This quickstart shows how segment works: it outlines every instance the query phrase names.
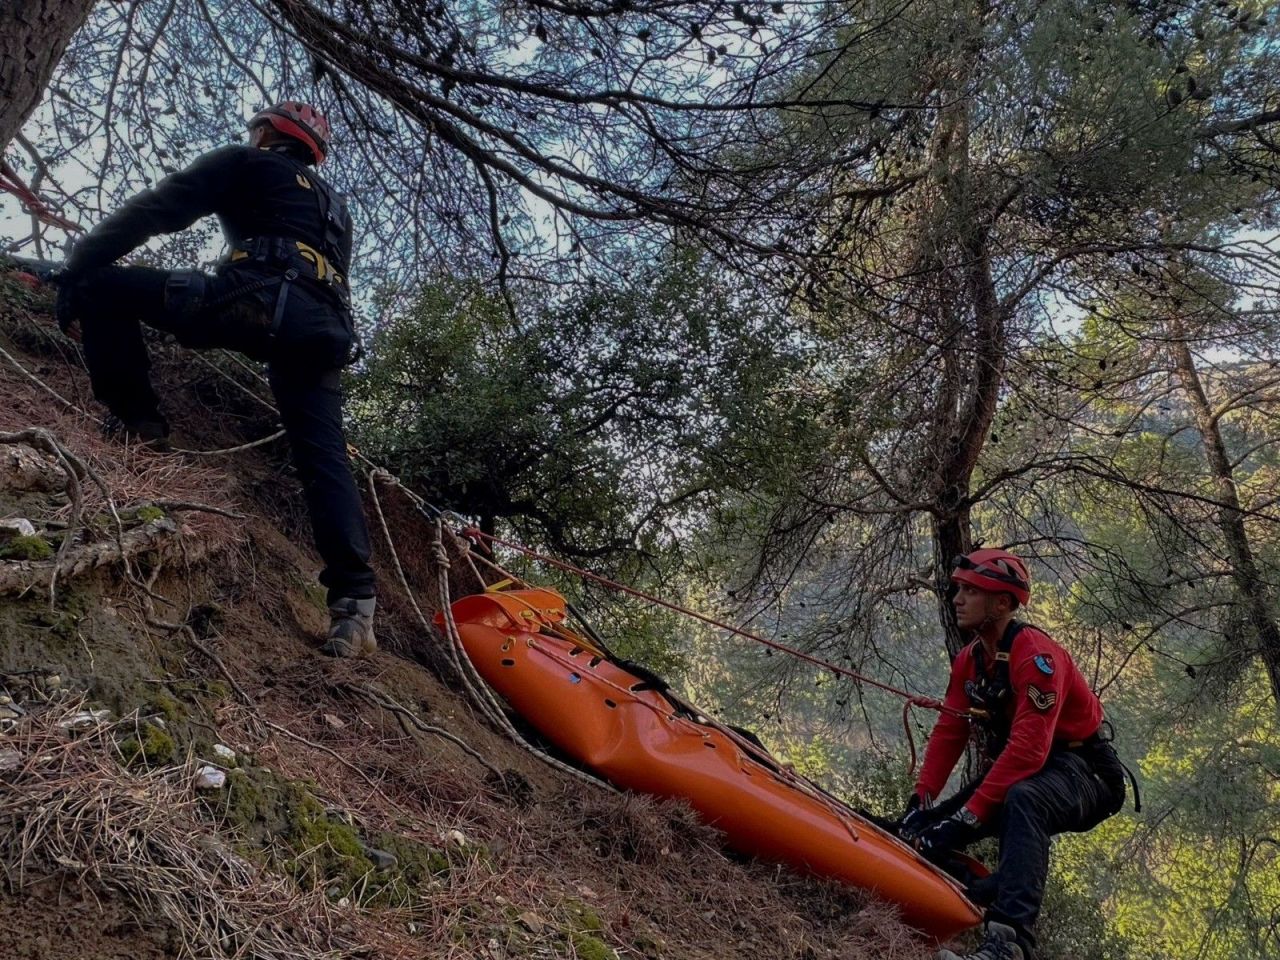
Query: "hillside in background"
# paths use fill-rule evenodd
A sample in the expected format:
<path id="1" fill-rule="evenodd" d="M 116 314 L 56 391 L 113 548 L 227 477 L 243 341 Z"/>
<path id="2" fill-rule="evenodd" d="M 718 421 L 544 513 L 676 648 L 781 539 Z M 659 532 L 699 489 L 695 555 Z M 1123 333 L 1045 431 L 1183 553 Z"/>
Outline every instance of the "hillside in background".
<path id="1" fill-rule="evenodd" d="M 422 623 L 441 603 L 433 524 L 386 478 L 368 487 L 366 508 L 376 535 L 384 514 L 409 591 L 400 586 L 385 538 L 378 539 L 380 653 L 366 662 L 332 662 L 313 651 L 327 620 L 300 492 L 279 439 L 211 456 L 271 436 L 276 428 L 260 377 L 228 356 L 191 354 L 154 341 L 155 373 L 180 448 L 205 454 L 134 449 L 103 440 L 75 345 L 56 333 L 45 295 L 0 272 L 0 517 L 23 517 L 34 527 L 0 544 L 0 801 L 0 953 L 6 960 L 193 957 L 330 958 L 770 958 L 910 960 L 928 952 L 883 906 L 773 867 L 730 859 L 687 809 L 614 792 L 563 774 L 490 727 L 463 694 L 442 639 Z M 479 586 L 450 538 L 449 593 L 456 597 Z"/>

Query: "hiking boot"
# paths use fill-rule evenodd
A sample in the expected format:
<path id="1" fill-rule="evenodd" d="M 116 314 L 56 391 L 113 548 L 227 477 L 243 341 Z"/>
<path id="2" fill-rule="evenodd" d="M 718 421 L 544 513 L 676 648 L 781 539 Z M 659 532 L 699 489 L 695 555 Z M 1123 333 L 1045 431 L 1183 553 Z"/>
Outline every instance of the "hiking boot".
<path id="1" fill-rule="evenodd" d="M 935 960 L 1031 960 L 1017 942 L 1017 932 L 1013 927 L 991 920 L 986 926 L 986 936 L 983 942 L 975 951 L 961 956 L 948 949 L 939 950 Z"/>
<path id="2" fill-rule="evenodd" d="M 373 627 L 373 618 L 377 599 L 370 598 L 340 598 L 329 603 L 331 622 L 327 640 L 320 648 L 321 653 L 335 657 L 359 657 L 372 655 L 377 648 Z"/>
<path id="3" fill-rule="evenodd" d="M 124 418 L 112 413 L 105 418 L 103 424 L 103 434 L 109 439 L 145 446 L 156 451 L 167 452 L 170 448 L 169 426 L 163 417 L 158 413 L 148 417 Z"/>

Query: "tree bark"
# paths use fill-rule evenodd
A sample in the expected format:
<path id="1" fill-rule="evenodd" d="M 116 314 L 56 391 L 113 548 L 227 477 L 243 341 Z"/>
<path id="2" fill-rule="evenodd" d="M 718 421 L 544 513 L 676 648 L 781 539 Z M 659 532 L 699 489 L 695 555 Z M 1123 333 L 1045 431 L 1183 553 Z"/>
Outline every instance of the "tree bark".
<path id="1" fill-rule="evenodd" d="M 1174 365 L 1187 396 L 1203 440 L 1206 458 L 1219 502 L 1219 524 L 1232 566 L 1232 576 L 1240 601 L 1257 636 L 1259 651 L 1268 673 L 1275 701 L 1280 707 L 1280 626 L 1277 622 L 1269 589 L 1259 570 L 1245 524 L 1232 467 L 1220 429 L 1190 349 L 1185 340 L 1175 337 L 1171 347 Z"/>
<path id="2" fill-rule="evenodd" d="M 93 4 L 93 0 L 0 0 L 0 157 L 38 104 L 54 70 L 74 32 L 83 24 Z"/>
<path id="3" fill-rule="evenodd" d="M 931 146 L 931 178 L 935 181 L 938 199 L 935 224 L 944 240 L 944 254 L 935 260 L 939 290 L 939 341 L 945 344 L 942 375 L 932 423 L 934 465 L 932 486 L 934 558 L 940 618 L 947 650 L 953 658 L 970 639 L 958 626 L 948 587 L 954 557 L 972 550 L 972 533 L 970 493 L 972 477 L 994 420 L 1005 370 L 1007 309 L 1000 301 L 993 278 L 989 242 L 992 215 L 976 197 L 970 177 L 971 116 L 973 101 L 962 93 L 975 66 L 976 50 L 974 46 L 955 72 L 953 101 L 944 111 Z"/>

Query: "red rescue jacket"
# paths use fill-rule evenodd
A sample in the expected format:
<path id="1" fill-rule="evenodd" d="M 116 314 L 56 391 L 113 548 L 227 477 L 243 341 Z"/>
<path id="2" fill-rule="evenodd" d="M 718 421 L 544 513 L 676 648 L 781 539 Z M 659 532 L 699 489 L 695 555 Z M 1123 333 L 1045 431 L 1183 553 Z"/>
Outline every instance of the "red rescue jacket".
<path id="1" fill-rule="evenodd" d="M 1025 625 L 1015 638 L 1010 654 L 1009 679 L 1013 691 L 1008 703 L 1010 730 L 1007 742 L 994 761 L 966 807 L 983 822 L 989 821 L 1003 802 L 1010 787 L 1040 771 L 1055 744 L 1084 740 L 1097 732 L 1104 717 L 1100 701 L 1066 650 L 1040 629 Z M 966 718 L 942 713 L 930 737 L 916 790 L 931 797 L 938 797 L 971 736 L 971 723 Z M 979 639 L 962 649 L 954 661 L 944 705 L 962 711 L 972 707 L 965 683 L 978 680 L 975 649 L 983 642 Z M 993 658 L 987 658 L 989 676 L 997 669 Z"/>

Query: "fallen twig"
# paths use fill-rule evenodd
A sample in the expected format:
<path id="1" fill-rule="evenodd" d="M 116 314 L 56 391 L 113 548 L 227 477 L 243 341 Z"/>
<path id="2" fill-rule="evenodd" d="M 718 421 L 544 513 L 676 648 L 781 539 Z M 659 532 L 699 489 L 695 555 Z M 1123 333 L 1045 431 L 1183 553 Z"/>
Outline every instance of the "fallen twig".
<path id="1" fill-rule="evenodd" d="M 382 709 L 392 712 L 403 717 L 419 731 L 440 737 L 456 745 L 465 753 L 474 759 L 500 780 L 504 779 L 502 773 L 487 760 L 476 750 L 460 738 L 444 729 L 424 722 L 413 712 L 387 695 L 364 686 L 350 683 L 344 683 L 339 687 L 363 697 Z"/>

